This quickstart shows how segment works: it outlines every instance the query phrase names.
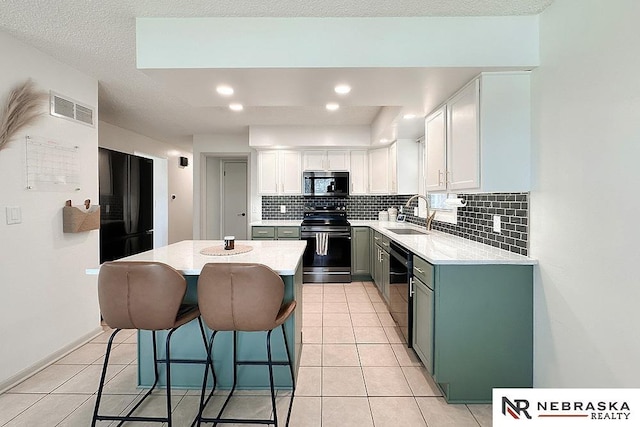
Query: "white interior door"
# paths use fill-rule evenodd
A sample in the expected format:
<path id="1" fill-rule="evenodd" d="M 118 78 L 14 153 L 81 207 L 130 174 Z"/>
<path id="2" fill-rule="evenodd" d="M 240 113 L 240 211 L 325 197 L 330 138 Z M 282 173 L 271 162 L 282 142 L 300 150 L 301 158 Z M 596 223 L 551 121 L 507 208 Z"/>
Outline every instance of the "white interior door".
<path id="1" fill-rule="evenodd" d="M 247 240 L 248 219 L 247 206 L 247 161 L 224 161 L 223 166 L 222 189 L 222 224 L 221 237 L 232 235 L 238 240 Z"/>

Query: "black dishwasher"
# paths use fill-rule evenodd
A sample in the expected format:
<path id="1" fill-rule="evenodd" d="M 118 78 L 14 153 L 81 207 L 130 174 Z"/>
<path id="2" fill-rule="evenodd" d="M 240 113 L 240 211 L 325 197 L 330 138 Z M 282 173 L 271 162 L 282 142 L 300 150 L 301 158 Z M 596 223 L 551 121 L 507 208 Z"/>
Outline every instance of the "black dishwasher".
<path id="1" fill-rule="evenodd" d="M 397 324 L 407 343 L 408 348 L 412 348 L 413 314 L 413 296 L 410 288 L 410 284 L 413 267 L 411 252 L 395 242 L 391 240 L 390 247 L 389 290 L 389 307 L 390 313 L 394 320 Z"/>

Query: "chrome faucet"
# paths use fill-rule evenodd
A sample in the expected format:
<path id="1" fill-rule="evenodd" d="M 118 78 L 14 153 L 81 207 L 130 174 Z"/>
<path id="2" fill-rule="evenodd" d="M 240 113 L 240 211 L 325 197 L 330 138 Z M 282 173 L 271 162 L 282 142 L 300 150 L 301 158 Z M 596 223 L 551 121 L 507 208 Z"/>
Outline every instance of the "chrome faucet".
<path id="1" fill-rule="evenodd" d="M 417 194 L 409 198 L 405 205 L 405 207 L 410 207 L 411 202 L 415 199 L 417 198 L 421 198 L 425 201 L 426 205 L 427 215 L 426 226 L 427 230 L 431 230 L 432 222 L 435 216 L 435 211 L 432 213 L 430 213 L 430 206 L 429 202 L 428 197 L 424 196 L 420 194 Z"/>

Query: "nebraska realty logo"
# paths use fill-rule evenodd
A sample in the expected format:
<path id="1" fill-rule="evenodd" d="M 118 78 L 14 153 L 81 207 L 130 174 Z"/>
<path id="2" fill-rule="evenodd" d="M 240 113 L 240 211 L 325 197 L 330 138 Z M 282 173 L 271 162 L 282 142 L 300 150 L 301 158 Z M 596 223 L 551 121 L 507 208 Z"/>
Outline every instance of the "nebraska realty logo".
<path id="1" fill-rule="evenodd" d="M 625 426 L 640 426 L 640 389 L 493 389 L 493 427 L 512 426 L 530 427 L 545 426 Z"/>

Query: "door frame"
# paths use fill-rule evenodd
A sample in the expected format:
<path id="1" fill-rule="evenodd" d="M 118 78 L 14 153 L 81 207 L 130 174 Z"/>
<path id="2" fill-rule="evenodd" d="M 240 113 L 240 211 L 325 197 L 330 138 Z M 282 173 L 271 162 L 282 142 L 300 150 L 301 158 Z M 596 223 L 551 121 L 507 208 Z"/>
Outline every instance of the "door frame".
<path id="1" fill-rule="evenodd" d="M 224 221 L 225 223 L 224 210 L 222 207 L 225 200 L 224 181 L 224 177 L 225 165 L 228 163 L 244 163 L 246 170 L 245 183 L 246 181 L 245 194 L 245 203 L 246 231 L 247 240 L 250 236 L 249 229 L 250 218 L 249 209 L 250 205 L 249 190 L 250 181 L 249 164 L 248 159 L 233 158 L 229 157 L 229 158 L 224 157 L 220 159 L 220 177 L 219 181 L 220 193 L 219 207 L 220 215 L 220 220 L 219 229 L 224 231 Z M 220 236 L 221 239 L 224 236 Z"/>
<path id="2" fill-rule="evenodd" d="M 209 207 L 208 193 L 211 185 L 215 185 L 219 190 L 222 183 L 221 176 L 216 176 L 212 183 L 208 176 L 208 170 L 210 162 L 216 162 L 220 164 L 222 160 L 230 160 L 243 161 L 247 163 L 247 217 L 252 218 L 249 212 L 253 212 L 253 207 L 251 203 L 252 188 L 251 173 L 252 164 L 251 153 L 240 153 L 236 152 L 226 153 L 207 152 L 200 155 L 199 177 L 200 185 L 200 207 L 199 230 L 194 230 L 194 238 L 209 240 L 218 240 L 222 239 L 220 228 L 222 225 L 218 219 L 215 229 L 211 233 L 208 218 L 209 209 L 216 209 L 213 207 Z M 221 198 L 217 197 L 214 204 L 218 206 L 217 211 L 220 212 L 220 204 Z M 251 219 L 247 220 L 247 236 L 249 236 Z"/>

